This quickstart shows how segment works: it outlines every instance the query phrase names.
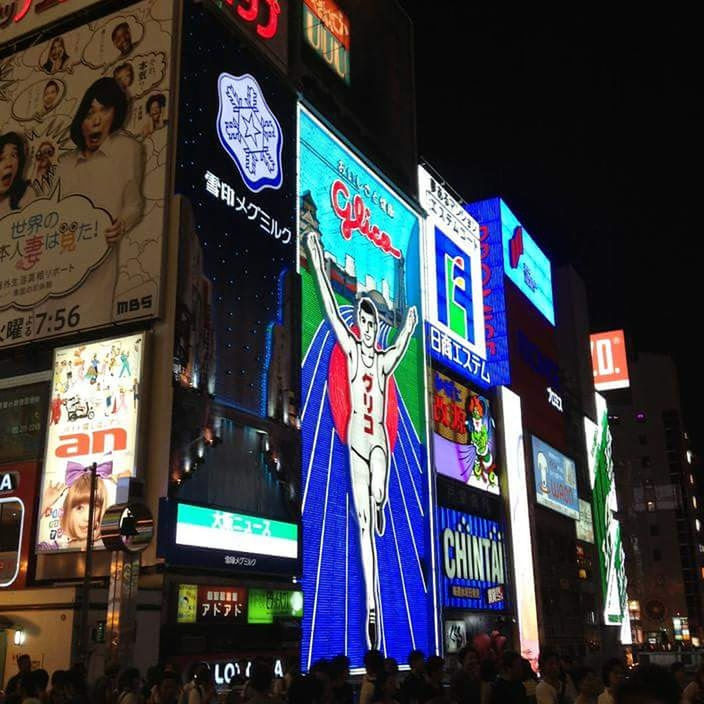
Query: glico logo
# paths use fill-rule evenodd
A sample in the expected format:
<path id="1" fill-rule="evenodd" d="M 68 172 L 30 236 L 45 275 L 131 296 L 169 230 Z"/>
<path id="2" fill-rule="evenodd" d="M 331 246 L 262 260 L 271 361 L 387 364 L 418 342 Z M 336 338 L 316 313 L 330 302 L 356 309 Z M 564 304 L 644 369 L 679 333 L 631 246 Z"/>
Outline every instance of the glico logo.
<path id="1" fill-rule="evenodd" d="M 56 449 L 54 455 L 59 458 L 70 458 L 94 454 L 101 454 L 106 452 L 127 450 L 127 430 L 117 427 L 108 429 L 97 430 L 90 433 L 78 433 L 58 436 L 60 444 Z M 106 441 L 110 437 L 110 442 Z"/>
<path id="2" fill-rule="evenodd" d="M 346 185 L 339 179 L 333 182 L 330 193 L 332 206 L 335 213 L 341 220 L 340 228 L 342 236 L 348 241 L 351 237 L 353 232 L 357 230 L 385 253 L 390 254 L 397 259 L 401 259 L 401 252 L 393 246 L 390 235 L 386 232 L 379 229 L 378 225 L 370 223 L 371 212 L 360 195 L 356 194 L 350 201 L 350 192 Z"/>
<path id="3" fill-rule="evenodd" d="M 463 339 L 475 343 L 472 298 L 472 288 L 471 261 L 467 254 L 440 230 L 435 228 L 435 253 L 438 299 L 438 316 L 439 322 Z"/>

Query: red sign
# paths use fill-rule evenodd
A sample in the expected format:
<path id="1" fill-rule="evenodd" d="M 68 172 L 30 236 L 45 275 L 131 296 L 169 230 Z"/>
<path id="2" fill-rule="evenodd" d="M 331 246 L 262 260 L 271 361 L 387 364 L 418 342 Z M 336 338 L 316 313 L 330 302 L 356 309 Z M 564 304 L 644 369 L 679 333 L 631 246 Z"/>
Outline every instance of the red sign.
<path id="1" fill-rule="evenodd" d="M 200 623 L 207 622 L 215 623 L 222 622 L 242 622 L 246 620 L 247 602 L 247 590 L 241 587 L 221 586 L 207 586 L 199 585 L 197 606 L 196 621 Z"/>
<path id="2" fill-rule="evenodd" d="M 63 17 L 96 3 L 99 0 L 0 0 L 0 42 L 8 42 L 24 34 L 37 30 L 47 24 L 52 23 Z"/>
<path id="3" fill-rule="evenodd" d="M 590 338 L 590 342 L 595 390 L 600 391 L 611 390 L 621 388 L 626 388 L 630 386 L 625 342 L 623 329 L 608 332 L 592 334 Z"/>
<path id="4" fill-rule="evenodd" d="M 37 491 L 38 462 L 20 462 L 0 466 L 0 522 L 2 529 L 0 536 L 0 590 L 25 588 L 31 542 L 33 537 L 35 516 L 35 507 Z"/>

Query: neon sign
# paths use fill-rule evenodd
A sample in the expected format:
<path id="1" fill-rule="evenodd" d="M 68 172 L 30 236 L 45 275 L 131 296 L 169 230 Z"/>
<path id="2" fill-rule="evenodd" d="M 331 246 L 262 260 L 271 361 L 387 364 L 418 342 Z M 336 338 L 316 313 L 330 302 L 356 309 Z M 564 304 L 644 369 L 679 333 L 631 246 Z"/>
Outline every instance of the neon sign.
<path id="1" fill-rule="evenodd" d="M 3 42 L 6 42 L 38 29 L 44 25 L 55 21 L 70 14 L 86 8 L 98 2 L 97 0 L 4 0 L 0 4 L 0 36 Z"/>
<path id="2" fill-rule="evenodd" d="M 302 17 L 303 21 L 303 30 L 306 41 L 348 85 L 350 81 L 350 27 L 348 18 L 332 0 L 304 0 Z"/>

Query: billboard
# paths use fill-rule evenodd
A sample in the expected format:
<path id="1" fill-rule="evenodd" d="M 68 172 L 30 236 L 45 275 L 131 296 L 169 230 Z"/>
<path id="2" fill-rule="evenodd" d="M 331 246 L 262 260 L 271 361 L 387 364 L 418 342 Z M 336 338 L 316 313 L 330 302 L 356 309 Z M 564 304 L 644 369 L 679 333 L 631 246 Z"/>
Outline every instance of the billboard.
<path id="1" fill-rule="evenodd" d="M 424 352 L 421 316 L 420 226 L 418 214 L 365 163 L 301 106 L 299 110 L 299 232 L 301 241 L 302 313 L 302 383 L 303 585 L 306 601 L 303 623 L 302 659 L 305 670 L 320 657 L 345 651 L 355 668 L 361 666 L 364 653 L 369 647 L 381 648 L 390 656 L 403 659 L 414 646 L 432 653 L 438 644 L 434 604 L 431 478 L 427 465 Z"/>
<path id="2" fill-rule="evenodd" d="M 533 465 L 537 503 L 542 505 L 575 520 L 579 520 L 579 506 L 577 490 L 576 467 L 575 462 L 536 437 L 532 436 Z"/>
<path id="3" fill-rule="evenodd" d="M 302 11 L 303 33 L 306 41 L 316 52 L 346 84 L 350 84 L 350 24 L 347 16 L 333 0 L 304 0 Z"/>
<path id="4" fill-rule="evenodd" d="M 278 619 L 302 618 L 303 612 L 303 595 L 301 591 L 281 590 L 249 589 L 249 603 L 248 624 L 272 624 Z"/>
<path id="5" fill-rule="evenodd" d="M 592 490 L 592 506 L 595 542 L 598 550 L 604 608 L 604 624 L 621 626 L 622 643 L 630 643 L 630 624 L 628 608 L 627 585 L 624 548 L 622 543 L 620 522 L 613 515 L 618 509 L 611 444 L 612 440 L 608 422 L 608 409 L 604 397 L 595 393 L 597 419 L 596 423 L 589 418 L 584 419 L 590 481 Z"/>
<path id="6" fill-rule="evenodd" d="M 37 383 L 33 384 L 10 386 L 0 389 L 0 466 L 9 462 L 27 460 L 38 460 L 42 455 L 45 430 L 46 410 L 48 403 L 48 383 Z"/>
<path id="7" fill-rule="evenodd" d="M 299 527 L 297 523 L 279 520 L 267 516 L 246 514 L 229 510 L 225 507 L 209 505 L 198 505 L 175 500 L 161 499 L 159 509 L 158 555 L 165 558 L 169 564 L 185 566 L 191 565 L 223 569 L 292 576 L 299 572 Z"/>
<path id="8" fill-rule="evenodd" d="M 533 668 L 537 670 L 539 651 L 539 632 L 538 628 L 532 544 L 527 482 L 521 401 L 520 397 L 509 389 L 502 387 L 499 392 L 504 444 L 503 453 L 509 497 L 511 537 L 513 559 L 514 579 L 521 655 L 532 663 Z"/>
<path id="9" fill-rule="evenodd" d="M 103 548 L 99 527 L 105 510 L 115 502 L 118 479 L 125 477 L 134 477 L 137 471 L 138 424 L 143 390 L 143 359 L 145 337 L 142 333 L 55 349 L 44 465 L 42 477 L 36 552 L 82 551 L 86 549 L 91 478 L 90 470 L 92 463 L 97 463 L 94 513 L 94 548 Z"/>
<path id="10" fill-rule="evenodd" d="M 507 565 L 504 540 L 507 534 L 498 522 L 443 507 L 438 507 L 439 558 L 441 566 L 440 595 L 444 607 L 460 609 L 505 610 L 508 604 L 507 583 Z"/>
<path id="11" fill-rule="evenodd" d="M 178 380 L 186 388 L 201 389 L 227 405 L 264 418 L 287 413 L 298 372 L 298 349 L 294 348 L 293 287 L 296 271 L 295 215 L 296 161 L 296 99 L 273 70 L 233 38 L 233 31 L 199 5 L 188 4 L 188 32 L 184 34 L 179 111 L 190 118 L 181 124 L 175 190 L 190 202 L 188 217 L 182 217 L 178 288 L 175 361 Z"/>
<path id="12" fill-rule="evenodd" d="M 427 269 L 425 279 L 426 298 L 425 303 L 426 334 L 431 356 L 465 378 L 483 388 L 492 385 L 490 369 L 487 363 L 486 337 L 483 298 L 481 249 L 478 224 L 424 167 L 418 166 L 419 200 L 427 213 L 424 231 L 424 252 Z"/>
<path id="13" fill-rule="evenodd" d="M 590 334 L 590 343 L 595 390 L 603 391 L 630 387 L 624 330 L 615 330 L 608 332 Z"/>
<path id="14" fill-rule="evenodd" d="M 209 623 L 238 624 L 247 622 L 247 589 L 240 587 L 203 585 L 179 584 L 177 599 L 177 624 Z"/>
<path id="15" fill-rule="evenodd" d="M 20 37 L 55 23 L 71 14 L 97 4 L 99 0 L 21 0 L 1 0 L 0 5 L 0 45 L 4 45 Z"/>
<path id="16" fill-rule="evenodd" d="M 498 496 L 500 492 L 496 461 L 496 427 L 490 403 L 486 398 L 437 371 L 431 371 L 431 380 L 433 424 L 433 455 L 436 472 Z"/>
<path id="17" fill-rule="evenodd" d="M 0 183 L 0 347 L 158 315 L 159 309 L 169 132 L 172 6 L 171 0 L 144 0 L 121 11 L 32 46 L 0 62 L 0 151 L 3 173 Z"/>
<path id="18" fill-rule="evenodd" d="M 585 542 L 594 543 L 594 534 L 592 512 L 591 506 L 589 502 L 579 499 L 579 519 L 576 525 L 576 535 L 577 539 Z"/>
<path id="19" fill-rule="evenodd" d="M 480 224 L 501 232 L 503 268 L 506 275 L 521 291 L 542 315 L 554 326 L 555 319 L 552 284 L 551 265 L 550 261 L 523 227 L 502 199 L 494 198 L 469 205 L 468 210 L 476 217 Z"/>

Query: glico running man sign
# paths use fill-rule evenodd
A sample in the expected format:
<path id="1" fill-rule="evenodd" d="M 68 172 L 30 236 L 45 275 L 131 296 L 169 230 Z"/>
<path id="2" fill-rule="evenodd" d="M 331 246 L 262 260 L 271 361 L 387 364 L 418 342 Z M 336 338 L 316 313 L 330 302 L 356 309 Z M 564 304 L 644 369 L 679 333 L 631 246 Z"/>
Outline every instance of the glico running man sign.
<path id="1" fill-rule="evenodd" d="M 435 647 L 430 490 L 426 452 L 422 326 L 420 321 L 419 215 L 305 109 L 299 109 L 299 234 L 301 242 L 302 324 L 303 560 L 304 609 L 302 655 L 305 668 L 320 657 L 345 651 L 355 668 L 361 665 L 366 648 L 378 648 L 399 659 L 415 647 L 431 653 Z"/>

